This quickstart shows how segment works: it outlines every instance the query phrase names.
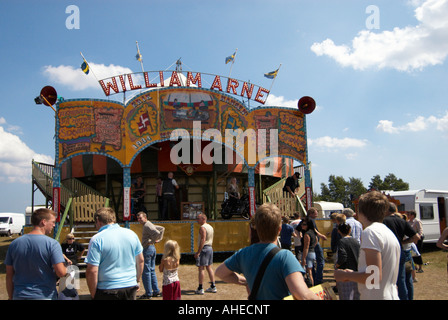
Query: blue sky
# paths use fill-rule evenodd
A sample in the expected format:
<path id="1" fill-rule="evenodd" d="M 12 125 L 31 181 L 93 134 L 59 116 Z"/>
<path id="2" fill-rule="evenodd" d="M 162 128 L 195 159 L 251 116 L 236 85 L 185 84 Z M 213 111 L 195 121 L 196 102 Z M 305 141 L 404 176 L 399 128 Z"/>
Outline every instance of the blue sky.
<path id="1" fill-rule="evenodd" d="M 267 89 L 273 82 L 262 75 L 281 66 L 266 105 L 295 107 L 301 96 L 310 95 L 316 100 L 317 108 L 307 119 L 309 158 L 312 163 L 314 191 L 320 193 L 320 183 L 327 183 L 331 174 L 361 179 L 366 187 L 373 176 L 379 174 L 383 179 L 389 172 L 409 183 L 411 188 L 448 189 L 448 173 L 446 166 L 448 155 L 448 86 L 447 82 L 448 28 L 448 0 L 340 0 L 275 0 L 182 1 L 178 0 L 118 1 L 34 1 L 0 0 L 0 60 L 2 64 L 0 116 L 0 211 L 23 212 L 31 202 L 31 159 L 51 163 L 54 158 L 54 111 L 33 102 L 43 86 L 52 85 L 63 98 L 106 98 L 92 74 L 84 75 L 80 69 L 82 51 L 98 78 L 142 70 L 135 58 L 137 40 L 141 50 L 145 70 L 164 70 L 181 57 L 184 69 L 227 76 L 230 68 L 223 60 L 239 48 L 232 70 L 232 78 L 248 80 Z M 73 11 L 67 9 L 74 4 L 79 10 L 79 29 L 67 29 L 67 21 L 72 24 Z M 110 98 L 122 100 L 121 94 Z M 366 10 L 373 4 L 375 11 Z"/>

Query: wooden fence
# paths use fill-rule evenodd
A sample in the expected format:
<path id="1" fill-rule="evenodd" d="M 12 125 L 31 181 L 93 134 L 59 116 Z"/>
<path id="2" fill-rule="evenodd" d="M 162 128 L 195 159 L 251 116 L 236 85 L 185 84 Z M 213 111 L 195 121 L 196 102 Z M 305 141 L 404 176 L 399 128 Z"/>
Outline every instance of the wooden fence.
<path id="1" fill-rule="evenodd" d="M 300 199 L 299 194 L 303 194 L 304 187 L 303 186 L 304 183 L 301 183 L 301 187 L 299 188 L 298 192 L 295 197 L 291 197 L 288 195 L 284 194 L 283 189 L 286 179 L 286 177 L 268 188 L 263 191 L 263 203 L 270 202 L 276 205 L 281 211 L 283 215 L 288 216 L 292 216 L 296 212 L 300 212 L 301 217 L 306 215 L 306 211 Z"/>
<path id="2" fill-rule="evenodd" d="M 94 214 L 99 208 L 103 207 L 107 207 L 109 199 L 98 195 L 88 194 L 74 198 L 72 204 L 72 209 L 74 220 L 74 222 L 94 222 L 93 218 Z"/>

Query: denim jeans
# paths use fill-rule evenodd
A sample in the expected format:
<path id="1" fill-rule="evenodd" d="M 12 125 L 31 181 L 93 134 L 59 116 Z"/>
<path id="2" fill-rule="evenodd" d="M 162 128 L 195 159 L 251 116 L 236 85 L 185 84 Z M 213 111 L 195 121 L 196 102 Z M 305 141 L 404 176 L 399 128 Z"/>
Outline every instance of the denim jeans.
<path id="1" fill-rule="evenodd" d="M 143 249 L 144 262 L 144 266 L 142 276 L 142 280 L 146 295 L 150 296 L 154 293 L 160 293 L 160 290 L 158 288 L 157 278 L 155 270 L 156 250 L 154 245 L 149 245 L 148 247 Z"/>
<path id="2" fill-rule="evenodd" d="M 399 271 L 397 281 L 397 285 L 398 293 L 400 300 L 408 300 L 408 290 L 406 284 L 406 273 L 405 268 L 406 254 L 404 250 L 401 250 L 399 267 Z"/>
<path id="3" fill-rule="evenodd" d="M 313 272 L 314 285 L 322 284 L 323 282 L 323 274 L 325 262 L 324 255 L 322 248 L 319 243 L 317 243 L 314 249 L 314 251 L 316 255 L 316 269 L 314 273 Z"/>

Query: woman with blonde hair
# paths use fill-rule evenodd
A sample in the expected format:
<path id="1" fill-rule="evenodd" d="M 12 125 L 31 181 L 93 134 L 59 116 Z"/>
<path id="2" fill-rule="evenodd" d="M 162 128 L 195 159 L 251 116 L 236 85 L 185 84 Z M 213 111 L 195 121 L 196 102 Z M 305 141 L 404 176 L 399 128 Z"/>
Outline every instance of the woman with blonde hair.
<path id="1" fill-rule="evenodd" d="M 163 300 L 181 300 L 181 292 L 180 283 L 178 275 L 178 270 L 180 258 L 180 248 L 176 240 L 169 240 L 165 243 L 163 256 L 161 262 L 159 266 L 159 271 L 163 272 L 163 276 L 162 293 Z"/>

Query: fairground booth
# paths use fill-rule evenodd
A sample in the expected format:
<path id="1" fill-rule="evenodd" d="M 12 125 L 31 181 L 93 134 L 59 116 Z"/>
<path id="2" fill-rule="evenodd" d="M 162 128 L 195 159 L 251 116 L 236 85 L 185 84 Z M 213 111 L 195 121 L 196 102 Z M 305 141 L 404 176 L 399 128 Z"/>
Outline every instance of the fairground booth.
<path id="1" fill-rule="evenodd" d="M 55 99 L 56 91 L 51 87 L 45 87 L 40 94 L 44 104 L 53 106 L 56 113 L 55 138 L 55 164 L 33 163 L 33 194 L 39 188 L 58 215 L 59 226 L 56 230 L 56 237 L 62 241 L 66 232 L 92 232 L 93 214 L 99 207 L 110 206 L 115 210 L 118 222 L 132 229 L 141 237 L 141 225 L 136 221 L 135 214 L 141 210 L 146 211 L 149 220 L 166 228 L 164 238 L 178 240 L 184 254 L 194 252 L 198 228 L 195 219 L 200 212 L 205 213 L 215 229 L 214 251 L 232 251 L 249 244 L 248 221 L 236 213 L 223 219 L 220 213 L 223 202 L 227 196 L 226 188 L 232 178 L 236 178 L 240 194 L 247 195 L 249 216 L 254 214 L 257 205 L 266 202 L 275 202 L 287 216 L 299 211 L 302 215 L 312 202 L 311 177 L 307 152 L 306 116 L 316 106 L 311 97 L 301 97 L 297 108 L 265 105 L 269 90 L 248 82 L 222 76 L 182 70 L 178 64 L 177 70 L 143 72 L 116 76 L 98 81 L 105 95 L 106 99 Z M 170 207 L 166 215 L 161 215 L 156 193 L 157 178 L 167 181 L 169 171 L 179 187 L 174 189 L 176 205 Z M 295 197 L 284 197 L 282 190 L 285 179 L 297 171 L 301 172 L 300 185 Z M 136 188 L 142 189 L 140 200 L 136 195 Z M 157 249 L 162 252 L 163 242 Z M 83 234 L 79 239 L 88 238 Z M 113 101 L 114 97 L 122 101 Z"/>

